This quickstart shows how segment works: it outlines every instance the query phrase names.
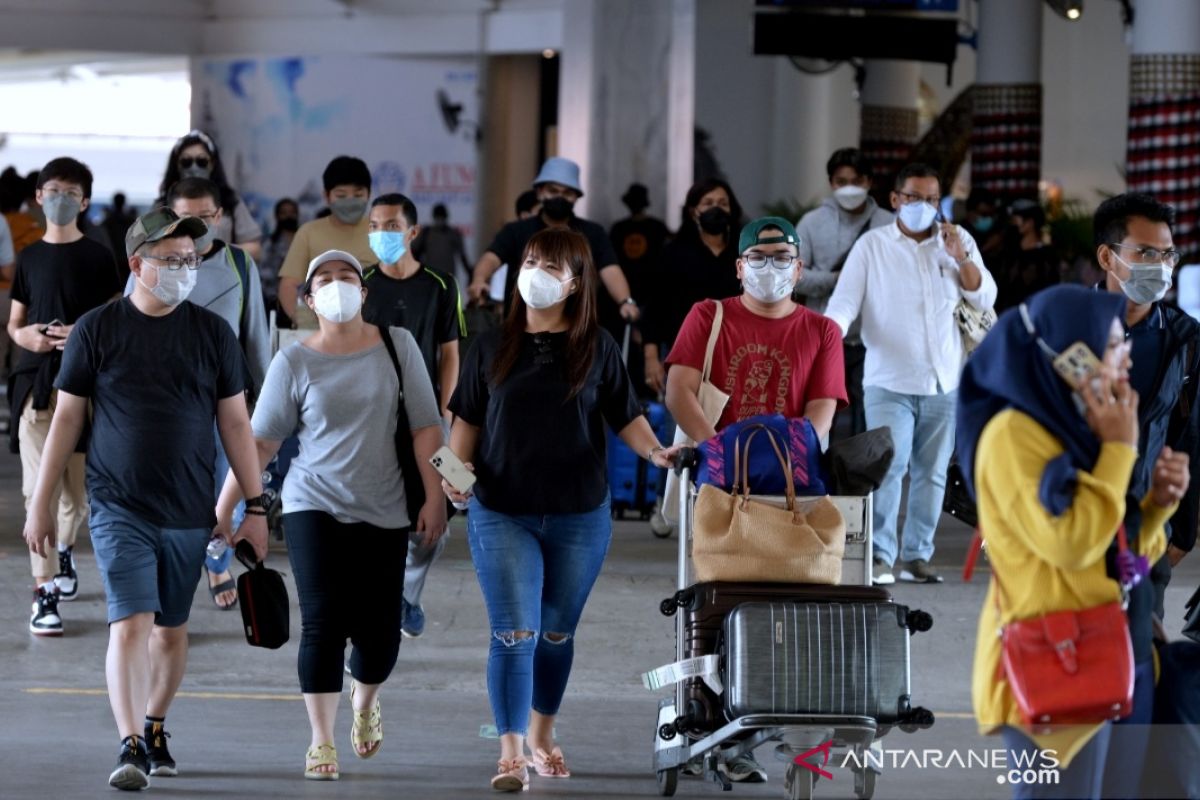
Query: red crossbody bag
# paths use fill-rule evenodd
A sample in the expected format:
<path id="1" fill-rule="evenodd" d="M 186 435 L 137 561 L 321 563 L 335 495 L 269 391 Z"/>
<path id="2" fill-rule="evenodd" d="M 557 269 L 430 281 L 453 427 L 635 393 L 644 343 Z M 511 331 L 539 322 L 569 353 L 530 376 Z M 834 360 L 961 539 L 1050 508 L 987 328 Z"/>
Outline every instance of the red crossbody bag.
<path id="1" fill-rule="evenodd" d="M 1032 618 L 1012 621 L 1001 628 L 1002 654 L 1000 670 L 1010 686 L 1024 723 L 1039 732 L 1054 726 L 1099 723 L 1131 714 L 1134 685 L 1134 660 L 1127 619 L 1121 602 L 1115 601 L 1081 610 L 1055 612 Z M 964 569 L 964 580 L 969 580 L 982 542 L 982 535 L 977 528 Z M 1118 549 L 1128 551 L 1126 530 L 1123 524 L 1117 533 Z M 997 588 L 995 599 L 998 618 L 1000 614 L 999 596 L 1003 590 L 998 577 L 993 573 Z"/>

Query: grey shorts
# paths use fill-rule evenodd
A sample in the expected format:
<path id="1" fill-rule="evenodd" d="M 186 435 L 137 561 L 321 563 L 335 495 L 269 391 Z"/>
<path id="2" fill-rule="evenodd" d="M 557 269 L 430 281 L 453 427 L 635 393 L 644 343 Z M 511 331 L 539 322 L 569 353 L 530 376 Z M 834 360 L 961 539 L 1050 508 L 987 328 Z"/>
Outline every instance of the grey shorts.
<path id="1" fill-rule="evenodd" d="M 154 613 L 156 626 L 179 627 L 187 622 L 212 530 L 208 528 L 188 529 L 164 528 L 145 520 L 122 507 L 92 499 L 89 523 L 89 531 L 97 563 L 106 590 L 108 623 L 113 623 L 139 613 Z"/>

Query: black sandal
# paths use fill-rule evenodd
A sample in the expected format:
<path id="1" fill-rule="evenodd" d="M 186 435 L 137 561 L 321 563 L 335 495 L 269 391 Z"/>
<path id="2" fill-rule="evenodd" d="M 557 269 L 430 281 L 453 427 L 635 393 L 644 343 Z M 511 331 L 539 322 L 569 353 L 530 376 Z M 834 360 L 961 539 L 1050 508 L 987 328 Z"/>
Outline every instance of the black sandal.
<path id="1" fill-rule="evenodd" d="M 230 610 L 236 607 L 238 600 L 236 596 L 231 604 L 222 606 L 216 597 L 224 592 L 234 591 L 236 595 L 236 583 L 234 579 L 230 578 L 215 585 L 209 585 L 209 592 L 215 605 L 222 610 Z"/>

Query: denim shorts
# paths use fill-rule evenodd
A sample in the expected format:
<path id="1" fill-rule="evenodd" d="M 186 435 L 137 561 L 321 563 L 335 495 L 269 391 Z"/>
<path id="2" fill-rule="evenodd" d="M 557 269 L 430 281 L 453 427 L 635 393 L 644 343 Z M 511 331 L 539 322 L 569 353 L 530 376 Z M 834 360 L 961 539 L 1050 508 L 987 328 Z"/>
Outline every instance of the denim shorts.
<path id="1" fill-rule="evenodd" d="M 177 627 L 187 623 L 212 530 L 208 528 L 188 529 L 168 529 L 145 520 L 118 505 L 93 499 L 91 503 L 89 530 L 97 564 L 105 586 L 108 623 L 113 623 L 139 613 L 154 613 L 156 626 Z"/>

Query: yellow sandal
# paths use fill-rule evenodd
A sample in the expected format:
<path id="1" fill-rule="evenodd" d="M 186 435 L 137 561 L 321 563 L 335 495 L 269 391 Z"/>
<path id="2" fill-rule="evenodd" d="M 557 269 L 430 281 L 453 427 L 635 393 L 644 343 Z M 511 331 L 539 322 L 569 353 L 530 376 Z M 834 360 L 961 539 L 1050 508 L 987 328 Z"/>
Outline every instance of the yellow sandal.
<path id="1" fill-rule="evenodd" d="M 304 778 L 309 780 L 328 781 L 337 781 L 340 776 L 336 749 L 333 744 L 323 744 L 307 749 Z M 333 766 L 333 771 L 318 771 L 319 767 Z"/>
<path id="2" fill-rule="evenodd" d="M 377 698 L 371 709 L 364 711 L 357 710 L 352 707 L 353 717 L 351 736 L 355 754 L 359 759 L 366 759 L 372 757 L 380 750 L 383 739 L 383 733 L 380 702 Z M 350 696 L 353 704 L 354 692 L 357 682 L 352 682 Z M 359 747 L 365 745 L 371 747 L 364 752 L 360 751 Z"/>

